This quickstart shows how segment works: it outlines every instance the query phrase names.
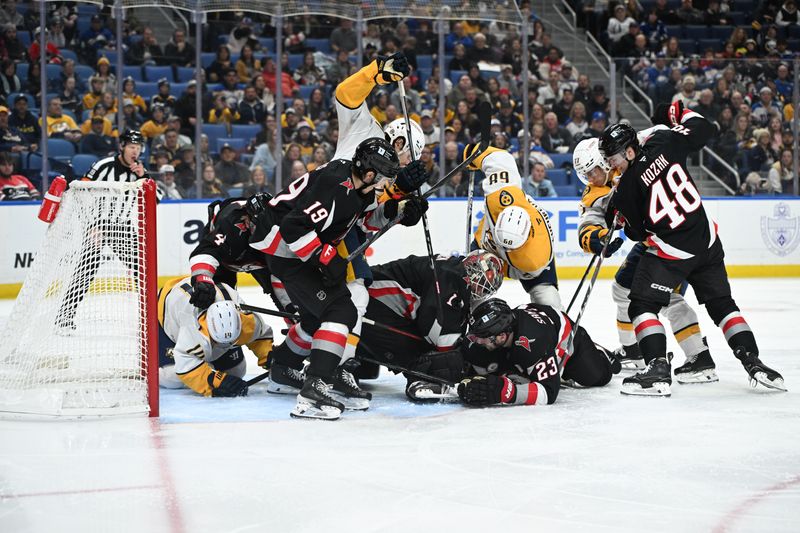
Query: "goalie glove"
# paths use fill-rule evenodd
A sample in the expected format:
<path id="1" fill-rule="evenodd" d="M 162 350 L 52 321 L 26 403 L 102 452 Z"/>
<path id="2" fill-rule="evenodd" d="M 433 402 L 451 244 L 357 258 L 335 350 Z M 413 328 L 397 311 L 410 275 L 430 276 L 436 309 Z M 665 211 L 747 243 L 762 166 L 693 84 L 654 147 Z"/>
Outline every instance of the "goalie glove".
<path id="1" fill-rule="evenodd" d="M 212 390 L 211 397 L 229 397 L 246 396 L 248 392 L 248 388 L 247 384 L 244 380 L 221 371 L 216 371 L 208 375 L 208 383 Z"/>
<path id="2" fill-rule="evenodd" d="M 205 310 L 216 300 L 216 287 L 212 280 L 209 276 L 202 274 L 191 277 L 192 290 L 192 294 L 190 298 L 190 303 L 201 310 Z"/>
<path id="3" fill-rule="evenodd" d="M 375 81 L 380 84 L 382 82 L 383 84 L 400 81 L 410 74 L 410 69 L 408 61 L 405 55 L 401 51 L 389 56 L 377 56 L 377 63 L 378 73 L 376 76 Z"/>
<path id="4" fill-rule="evenodd" d="M 398 216 L 402 216 L 400 223 L 405 226 L 411 227 L 417 224 L 423 215 L 428 209 L 429 205 L 427 200 L 421 196 L 413 195 L 399 200 L 391 199 L 384 202 L 384 216 L 390 220 Z"/>
<path id="5" fill-rule="evenodd" d="M 423 184 L 428 180 L 428 175 L 421 161 L 417 160 L 400 169 L 395 180 L 395 185 L 402 193 L 409 194 L 417 190 Z"/>
<path id="6" fill-rule="evenodd" d="M 457 391 L 459 397 L 465 405 L 478 406 L 487 406 L 497 404 L 509 404 L 514 403 L 516 396 L 516 386 L 510 379 L 505 376 L 499 376 L 489 375 L 464 379 L 458 384 Z"/>

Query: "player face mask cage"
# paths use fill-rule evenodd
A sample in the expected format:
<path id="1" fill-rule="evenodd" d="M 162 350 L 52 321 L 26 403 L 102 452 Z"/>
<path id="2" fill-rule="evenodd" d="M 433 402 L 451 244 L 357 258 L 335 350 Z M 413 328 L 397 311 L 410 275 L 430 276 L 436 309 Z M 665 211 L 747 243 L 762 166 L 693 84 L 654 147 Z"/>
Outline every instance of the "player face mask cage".
<path id="1" fill-rule="evenodd" d="M 464 258 L 463 263 L 467 276 L 467 281 L 471 294 L 471 299 L 474 305 L 496 293 L 503 281 L 503 267 L 502 262 L 496 255 L 480 250 L 475 250 L 469 254 Z"/>

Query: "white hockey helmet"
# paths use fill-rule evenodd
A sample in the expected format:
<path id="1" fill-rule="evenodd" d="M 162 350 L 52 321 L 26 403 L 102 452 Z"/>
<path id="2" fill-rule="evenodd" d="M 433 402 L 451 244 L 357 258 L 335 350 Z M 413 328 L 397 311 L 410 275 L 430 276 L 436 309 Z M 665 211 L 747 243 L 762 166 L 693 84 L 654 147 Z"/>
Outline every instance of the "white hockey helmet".
<path id="1" fill-rule="evenodd" d="M 235 303 L 229 300 L 221 300 L 213 303 L 206 311 L 206 317 L 209 335 L 214 342 L 224 345 L 230 345 L 234 343 L 241 333 L 241 319 L 239 309 Z"/>
<path id="2" fill-rule="evenodd" d="M 502 261 L 496 255 L 479 249 L 471 252 L 464 257 L 463 263 L 467 276 L 467 281 L 471 294 L 471 299 L 473 305 L 495 294 L 502 284 L 504 275 Z"/>
<path id="3" fill-rule="evenodd" d="M 399 157 L 408 152 L 407 133 L 405 119 L 399 118 L 384 126 L 384 132 L 387 140 L 396 150 Z M 419 125 L 415 121 L 410 119 L 411 132 L 414 148 L 414 159 L 417 160 L 420 158 L 424 144 L 424 133 Z M 399 138 L 403 138 L 403 146 L 399 149 L 395 147 L 395 141 Z"/>
<path id="4" fill-rule="evenodd" d="M 531 221 L 530 216 L 524 208 L 517 206 L 511 206 L 504 209 L 500 214 L 494 226 L 493 233 L 495 241 L 500 245 L 507 249 L 513 250 L 522 246 L 529 237 L 531 229 Z"/>
<path id="5" fill-rule="evenodd" d="M 605 159 L 600 152 L 599 147 L 599 138 L 591 138 L 585 139 L 578 143 L 573 153 L 573 165 L 578 177 L 585 185 L 589 185 L 587 176 L 590 171 L 599 166 L 603 172 L 607 173 L 611 170 Z"/>

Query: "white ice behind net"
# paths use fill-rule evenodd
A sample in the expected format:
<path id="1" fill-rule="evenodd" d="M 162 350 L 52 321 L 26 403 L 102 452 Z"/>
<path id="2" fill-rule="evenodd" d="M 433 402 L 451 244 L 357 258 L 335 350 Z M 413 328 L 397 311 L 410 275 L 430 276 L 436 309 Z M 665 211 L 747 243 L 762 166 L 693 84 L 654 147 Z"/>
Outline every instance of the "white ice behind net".
<path id="1" fill-rule="evenodd" d="M 148 411 L 145 349 L 146 315 L 143 280 L 146 248 L 144 244 L 144 192 L 141 184 L 74 182 L 65 193 L 59 213 L 49 228 L 8 320 L 0 347 L 0 412 L 29 414 L 70 416 L 123 414 Z"/>

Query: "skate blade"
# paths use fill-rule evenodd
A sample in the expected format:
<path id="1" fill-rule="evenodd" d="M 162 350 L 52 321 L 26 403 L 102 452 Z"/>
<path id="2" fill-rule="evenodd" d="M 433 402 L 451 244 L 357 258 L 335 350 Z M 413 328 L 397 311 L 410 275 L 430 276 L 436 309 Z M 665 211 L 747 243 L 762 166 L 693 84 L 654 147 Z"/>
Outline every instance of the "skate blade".
<path id="1" fill-rule="evenodd" d="M 658 382 L 647 388 L 643 388 L 639 385 L 635 384 L 623 384 L 620 393 L 626 395 L 652 396 L 667 397 L 671 396 L 671 391 L 670 384 L 665 382 Z"/>
<path id="2" fill-rule="evenodd" d="M 323 406 L 320 408 L 310 403 L 299 400 L 295 407 L 290 413 L 290 417 L 301 419 L 336 420 L 340 418 L 342 412 L 338 408 L 330 406 Z"/>
<path id="3" fill-rule="evenodd" d="M 675 376 L 676 381 L 681 384 L 690 384 L 705 383 L 718 382 L 719 380 L 718 376 L 716 373 L 715 369 L 708 369 L 697 372 L 685 373 L 680 374 L 676 373 Z"/>
<path id="4" fill-rule="evenodd" d="M 299 394 L 300 389 L 290 385 L 280 384 L 273 381 L 269 379 L 267 386 L 267 392 L 274 394 Z"/>
<path id="5" fill-rule="evenodd" d="M 624 360 L 620 361 L 621 369 L 623 371 L 634 371 L 643 370 L 646 366 L 643 358 L 636 360 Z"/>
<path id="6" fill-rule="evenodd" d="M 365 411 L 369 409 L 370 404 L 370 400 L 363 398 L 357 398 L 349 397 L 339 392 L 340 391 L 331 390 L 330 392 L 333 397 L 344 405 L 346 411 Z"/>
<path id="7" fill-rule="evenodd" d="M 421 401 L 458 400 L 458 396 L 455 387 L 445 387 L 442 392 L 438 393 L 433 391 L 432 389 L 422 388 L 416 390 L 412 399 Z"/>
<path id="8" fill-rule="evenodd" d="M 784 381 L 781 377 L 775 380 L 769 380 L 765 372 L 756 372 L 752 378 L 751 376 L 750 384 L 754 389 L 759 384 L 769 389 L 785 392 L 789 390 L 785 388 Z"/>

